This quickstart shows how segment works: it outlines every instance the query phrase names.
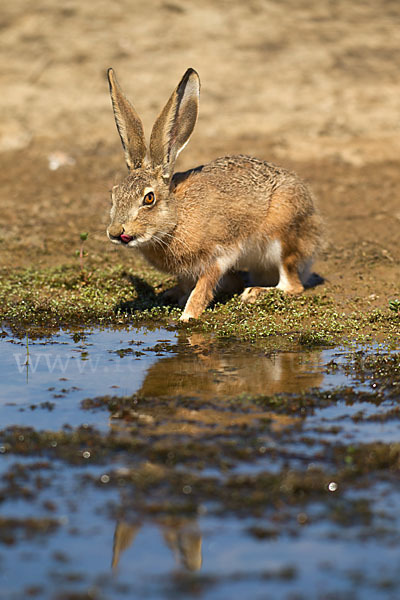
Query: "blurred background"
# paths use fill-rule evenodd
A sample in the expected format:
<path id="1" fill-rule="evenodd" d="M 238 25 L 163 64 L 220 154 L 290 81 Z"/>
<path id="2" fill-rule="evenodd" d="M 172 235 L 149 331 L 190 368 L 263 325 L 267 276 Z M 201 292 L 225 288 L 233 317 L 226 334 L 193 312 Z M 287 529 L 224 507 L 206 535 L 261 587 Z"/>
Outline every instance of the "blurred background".
<path id="1" fill-rule="evenodd" d="M 400 5 L 397 0 L 249 0 L 245 2 L 218 0 L 114 0 L 66 0 L 61 3 L 49 0 L 3 2 L 0 18 L 1 38 L 0 157 L 3 216 L 0 231 L 2 264 L 56 263 L 69 258 L 75 238 L 82 228 L 91 232 L 92 255 L 103 261 L 114 252 L 103 237 L 109 204 L 108 190 L 125 168 L 109 100 L 106 69 L 113 65 L 122 86 L 143 120 L 147 137 L 156 116 L 188 66 L 198 70 L 202 83 L 199 120 L 190 144 L 180 158 L 178 168 L 191 167 L 226 153 L 248 153 L 295 169 L 313 185 L 332 230 L 333 245 L 344 244 L 337 257 L 350 254 L 360 233 L 371 228 L 363 222 L 354 235 L 354 214 L 376 215 L 385 203 L 386 216 L 372 226 L 385 237 L 392 226 L 394 236 L 400 215 L 396 211 L 398 176 L 392 162 L 398 160 L 400 145 Z M 339 215 L 343 237 L 335 240 Z M 350 218 L 347 242 L 345 221 Z M 29 229 L 29 249 L 25 243 Z"/>
<path id="2" fill-rule="evenodd" d="M 200 119 L 192 152 L 205 141 L 229 149 L 261 139 L 265 151 L 301 159 L 305 157 L 338 156 L 355 163 L 371 159 L 369 142 L 380 140 L 376 147 L 377 158 L 392 156 L 387 144 L 399 148 L 400 116 L 399 73 L 400 69 L 400 7 L 398 1 L 284 0 L 215 1 L 167 0 L 66 1 L 61 3 L 50 0 L 18 0 L 3 5 L 0 16 L 2 56 L 1 127 L 0 150 L 22 149 L 34 141 L 59 140 L 66 144 L 89 147 L 99 142 L 109 145 L 116 142 L 105 78 L 106 67 L 114 66 L 126 92 L 133 100 L 148 130 L 161 106 L 188 66 L 198 69 L 203 85 Z"/>

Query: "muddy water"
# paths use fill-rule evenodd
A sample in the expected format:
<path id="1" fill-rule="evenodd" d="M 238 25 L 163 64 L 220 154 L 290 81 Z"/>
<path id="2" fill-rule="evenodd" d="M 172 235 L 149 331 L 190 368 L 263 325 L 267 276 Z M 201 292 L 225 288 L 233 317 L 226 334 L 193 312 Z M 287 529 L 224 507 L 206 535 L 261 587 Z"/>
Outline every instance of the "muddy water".
<path id="1" fill-rule="evenodd" d="M 398 447 L 400 428 L 398 408 L 399 362 L 396 354 L 375 348 L 353 351 L 334 349 L 271 351 L 271 345 L 247 345 L 184 332 L 130 328 L 118 330 L 94 329 L 52 332 L 49 336 L 31 334 L 21 339 L 4 330 L 0 343 L 1 410 L 0 414 L 0 599 L 42 598 L 243 598 L 399 598 L 400 495 Z"/>

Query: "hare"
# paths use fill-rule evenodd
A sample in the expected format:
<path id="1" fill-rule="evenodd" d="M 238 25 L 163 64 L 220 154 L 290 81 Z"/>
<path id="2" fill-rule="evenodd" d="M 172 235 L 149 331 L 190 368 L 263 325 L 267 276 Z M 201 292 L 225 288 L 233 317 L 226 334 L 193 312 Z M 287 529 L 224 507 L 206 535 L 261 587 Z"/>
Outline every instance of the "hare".
<path id="1" fill-rule="evenodd" d="M 107 70 L 114 115 L 129 172 L 126 178 L 112 190 L 111 223 L 107 230 L 108 238 L 114 243 L 137 249 L 155 268 L 176 276 L 179 284 L 165 294 L 185 308 L 180 319 L 185 322 L 198 317 L 212 300 L 217 286 L 230 287 L 231 291 L 238 289 L 238 271 L 248 271 L 251 287 L 245 288 L 240 298 L 246 302 L 253 302 L 271 286 L 292 294 L 301 293 L 310 273 L 309 269 L 318 247 L 321 234 L 321 222 L 309 190 L 297 176 L 278 166 L 244 155 L 226 156 L 182 173 L 173 173 L 176 158 L 188 142 L 197 120 L 199 100 L 200 82 L 197 72 L 190 68 L 186 72 L 155 122 L 151 134 L 148 154 L 141 121 L 135 110 L 122 93 L 112 69 Z"/>

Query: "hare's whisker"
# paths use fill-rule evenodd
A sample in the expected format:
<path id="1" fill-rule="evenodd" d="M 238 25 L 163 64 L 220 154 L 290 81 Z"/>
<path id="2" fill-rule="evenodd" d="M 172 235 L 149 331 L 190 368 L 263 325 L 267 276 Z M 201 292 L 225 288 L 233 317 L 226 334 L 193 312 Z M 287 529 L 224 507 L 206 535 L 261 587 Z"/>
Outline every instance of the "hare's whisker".
<path id="1" fill-rule="evenodd" d="M 186 242 L 185 242 L 177 236 L 176 235 L 172 235 L 166 232 L 160 232 L 160 234 L 164 235 L 170 238 L 172 239 L 170 240 L 175 240 L 178 242 L 190 252 L 190 248 Z"/>
<path id="2" fill-rule="evenodd" d="M 154 235 L 152 236 L 152 240 L 153 240 L 161 246 L 163 246 L 168 247 L 168 246 L 165 241 L 164 241 L 158 237 Z"/>

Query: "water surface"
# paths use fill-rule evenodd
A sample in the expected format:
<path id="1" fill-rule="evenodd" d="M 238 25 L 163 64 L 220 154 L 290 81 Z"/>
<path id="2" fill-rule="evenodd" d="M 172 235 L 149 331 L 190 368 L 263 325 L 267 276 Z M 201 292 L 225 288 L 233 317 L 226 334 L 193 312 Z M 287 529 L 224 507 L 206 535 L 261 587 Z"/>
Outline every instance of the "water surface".
<path id="1" fill-rule="evenodd" d="M 196 334 L 133 327 L 122 329 L 59 330 L 46 337 L 15 338 L 6 330 L 0 341 L 1 406 L 0 473 L 0 597 L 5 599 L 40 598 L 103 598 L 282 598 L 397 598 L 400 584 L 398 568 L 399 522 L 399 479 L 383 471 L 353 483 L 335 456 L 334 449 L 346 448 L 343 465 L 352 464 L 352 451 L 368 443 L 390 444 L 399 441 L 399 418 L 382 418 L 396 407 L 396 400 L 383 384 L 379 397 L 375 380 L 344 367 L 352 360 L 348 351 L 337 349 L 304 350 L 296 346 L 289 352 Z M 32 446 L 37 431 L 41 441 Z"/>

